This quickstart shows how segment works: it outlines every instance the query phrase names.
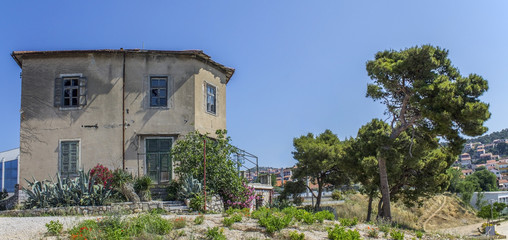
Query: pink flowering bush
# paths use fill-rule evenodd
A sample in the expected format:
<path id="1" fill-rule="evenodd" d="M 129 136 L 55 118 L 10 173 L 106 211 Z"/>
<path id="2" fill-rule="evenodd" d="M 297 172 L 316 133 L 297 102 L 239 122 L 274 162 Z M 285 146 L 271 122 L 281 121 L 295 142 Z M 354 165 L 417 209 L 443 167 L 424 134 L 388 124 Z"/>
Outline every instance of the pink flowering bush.
<path id="1" fill-rule="evenodd" d="M 253 201 L 258 199 L 259 197 L 255 192 L 253 187 L 248 186 L 244 183 L 242 183 L 242 186 L 240 190 L 237 194 L 231 193 L 226 194 L 227 198 L 228 198 L 225 202 L 225 206 L 227 209 L 232 208 L 242 209 L 245 208 L 251 208 L 255 202 Z"/>
<path id="2" fill-rule="evenodd" d="M 110 170 L 106 167 L 100 164 L 98 164 L 90 170 L 90 178 L 93 178 L 97 184 L 101 184 L 110 188 L 112 182 L 113 174 L 111 170 Z"/>

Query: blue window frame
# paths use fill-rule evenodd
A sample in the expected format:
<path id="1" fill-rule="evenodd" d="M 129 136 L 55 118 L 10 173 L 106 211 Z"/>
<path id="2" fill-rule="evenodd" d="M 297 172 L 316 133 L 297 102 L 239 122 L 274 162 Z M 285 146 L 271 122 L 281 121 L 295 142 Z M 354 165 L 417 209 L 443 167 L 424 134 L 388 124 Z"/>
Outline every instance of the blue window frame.
<path id="1" fill-rule="evenodd" d="M 168 92 L 167 90 L 168 88 L 168 84 L 167 77 L 151 77 L 150 80 L 150 106 L 153 107 L 167 107 Z"/>

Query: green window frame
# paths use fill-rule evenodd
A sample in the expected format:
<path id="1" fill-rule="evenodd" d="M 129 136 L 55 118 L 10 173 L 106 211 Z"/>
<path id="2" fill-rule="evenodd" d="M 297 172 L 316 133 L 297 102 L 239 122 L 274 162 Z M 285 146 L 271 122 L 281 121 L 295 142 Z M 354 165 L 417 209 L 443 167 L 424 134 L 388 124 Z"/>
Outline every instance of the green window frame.
<path id="1" fill-rule="evenodd" d="M 61 176 L 73 176 L 77 175 L 79 169 L 80 147 L 80 142 L 77 140 L 70 141 L 61 141 L 60 144 L 60 172 L 59 170 Z"/>

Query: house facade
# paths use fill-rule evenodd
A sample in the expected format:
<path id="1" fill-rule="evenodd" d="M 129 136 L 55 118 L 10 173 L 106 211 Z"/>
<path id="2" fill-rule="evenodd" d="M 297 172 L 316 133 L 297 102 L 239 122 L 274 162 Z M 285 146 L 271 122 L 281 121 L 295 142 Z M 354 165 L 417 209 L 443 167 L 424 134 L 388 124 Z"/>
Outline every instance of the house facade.
<path id="1" fill-rule="evenodd" d="M 226 86 L 235 69 L 226 67 L 212 60 L 209 56 L 198 50 L 180 51 L 136 50 L 121 50 L 38 51 L 16 51 L 11 54 L 22 70 L 22 81 L 20 133 L 20 179 L 27 178 L 45 179 L 58 173 L 64 176 L 75 176 L 79 170 L 87 171 L 99 163 L 113 169 L 122 168 L 136 176 L 149 175 L 156 184 L 170 181 L 174 176 L 170 150 L 176 139 L 190 132 L 197 130 L 202 133 L 214 133 L 218 129 L 226 129 Z"/>

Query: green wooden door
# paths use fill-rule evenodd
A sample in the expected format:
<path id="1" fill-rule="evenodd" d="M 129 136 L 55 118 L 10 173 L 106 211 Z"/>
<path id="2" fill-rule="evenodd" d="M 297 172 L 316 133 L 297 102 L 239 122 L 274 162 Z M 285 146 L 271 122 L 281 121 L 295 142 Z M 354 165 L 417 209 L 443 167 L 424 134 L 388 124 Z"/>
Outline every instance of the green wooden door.
<path id="1" fill-rule="evenodd" d="M 170 153 L 172 142 L 171 138 L 158 138 L 154 139 L 146 139 L 146 171 L 148 176 L 156 183 L 160 183 L 169 182 L 172 178 L 172 163 Z"/>

